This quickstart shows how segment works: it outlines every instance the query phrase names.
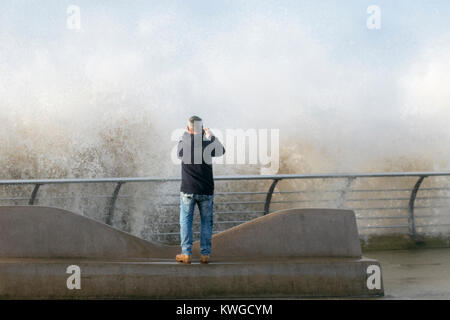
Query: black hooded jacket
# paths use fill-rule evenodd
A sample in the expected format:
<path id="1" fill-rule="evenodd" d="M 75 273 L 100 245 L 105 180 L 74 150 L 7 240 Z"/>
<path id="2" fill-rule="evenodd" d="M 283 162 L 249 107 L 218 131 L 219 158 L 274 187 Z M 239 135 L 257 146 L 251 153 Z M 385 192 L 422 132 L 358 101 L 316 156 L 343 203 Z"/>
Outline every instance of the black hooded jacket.
<path id="1" fill-rule="evenodd" d="M 203 134 L 192 134 L 185 132 L 178 144 L 178 158 L 182 160 L 181 169 L 182 181 L 180 191 L 186 193 L 193 194 L 212 195 L 214 192 L 214 185 L 212 163 L 212 157 L 221 156 L 225 153 L 225 149 L 218 139 L 214 135 L 208 140 Z"/>

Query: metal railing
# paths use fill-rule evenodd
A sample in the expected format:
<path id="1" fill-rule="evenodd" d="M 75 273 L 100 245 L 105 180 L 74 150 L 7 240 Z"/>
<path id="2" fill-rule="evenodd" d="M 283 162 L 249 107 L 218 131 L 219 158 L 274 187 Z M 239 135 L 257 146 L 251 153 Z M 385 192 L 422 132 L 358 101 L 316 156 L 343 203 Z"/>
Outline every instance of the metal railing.
<path id="1" fill-rule="evenodd" d="M 418 240 L 415 212 L 419 207 L 415 205 L 418 193 L 424 180 L 431 177 L 450 177 L 450 172 L 386 172 L 384 173 L 365 173 L 353 174 L 349 173 L 331 174 L 295 174 L 259 175 L 216 176 L 214 181 L 269 181 L 270 185 L 266 191 L 239 191 L 217 192 L 216 195 L 232 195 L 239 196 L 246 195 L 250 196 L 261 195 L 266 197 L 263 201 L 228 201 L 217 203 L 221 205 L 245 205 L 249 206 L 262 205 L 261 210 L 248 211 L 230 210 L 221 212 L 222 214 L 245 213 L 255 213 L 263 215 L 268 214 L 272 204 L 317 203 L 332 203 L 335 207 L 343 208 L 345 202 L 378 201 L 408 201 L 407 207 L 382 207 L 358 208 L 346 207 L 355 211 L 374 210 L 400 210 L 407 209 L 408 231 L 413 238 Z M 117 199 L 131 196 L 121 196 L 120 192 L 124 184 L 145 183 L 179 182 L 181 178 L 140 177 L 142 178 L 111 178 L 89 179 L 42 179 L 20 180 L 0 180 L 0 186 L 35 185 L 28 199 L 28 205 L 35 205 L 41 187 L 46 185 L 69 184 L 113 184 L 115 187 L 112 194 L 108 196 L 109 200 L 105 222 L 111 226 L 113 223 Z M 313 180 L 315 179 L 339 179 L 344 180 L 344 187 L 339 189 L 297 190 L 274 191 L 280 182 L 290 180 Z M 408 178 L 416 178 L 413 188 L 361 189 L 352 190 L 351 185 L 358 179 L 387 178 Z M 275 195 L 300 195 L 314 192 L 323 194 L 332 193 L 338 193 L 338 198 L 332 199 L 316 199 L 311 200 L 305 199 L 285 200 L 275 201 L 271 198 Z M 409 193 L 408 197 L 361 198 L 353 199 L 346 198 L 349 193 L 380 192 L 394 193 L 400 191 Z M 381 225 L 368 228 L 394 228 L 405 227 L 405 225 Z M 429 191 L 437 191 L 450 190 L 447 186 L 422 189 Z M 423 197 L 420 199 L 450 199 L 446 196 Z M 381 219 L 405 219 L 400 216 L 382 216 Z M 232 224 L 246 222 L 238 219 L 234 221 L 223 221 L 223 224 Z M 359 220 L 377 219 L 381 217 L 359 216 Z M 177 203 L 167 203 L 160 206 L 177 206 Z M 433 208 L 433 206 L 421 206 L 420 208 Z M 7 200 L 12 198 L 3 198 Z"/>

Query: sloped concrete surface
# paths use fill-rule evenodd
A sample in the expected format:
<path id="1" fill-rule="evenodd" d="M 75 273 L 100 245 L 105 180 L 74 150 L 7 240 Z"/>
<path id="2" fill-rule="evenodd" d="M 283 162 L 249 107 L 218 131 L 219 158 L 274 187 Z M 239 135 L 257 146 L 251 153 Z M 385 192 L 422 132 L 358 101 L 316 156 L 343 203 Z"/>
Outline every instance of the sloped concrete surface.
<path id="1" fill-rule="evenodd" d="M 0 206 L 0 257 L 31 258 L 122 258 L 172 257 L 178 248 L 169 247 L 153 242 L 146 241 L 89 218 L 64 210 L 50 207 L 34 206 Z"/>
<path id="2" fill-rule="evenodd" d="M 237 226 L 215 235 L 212 242 L 212 253 L 216 259 L 235 259 L 289 257 L 361 257 L 361 250 L 355 216 L 353 211 L 347 210 L 319 209 L 290 209 L 276 212 L 253 220 Z M 199 247 L 198 241 L 194 246 L 193 251 L 198 255 Z"/>

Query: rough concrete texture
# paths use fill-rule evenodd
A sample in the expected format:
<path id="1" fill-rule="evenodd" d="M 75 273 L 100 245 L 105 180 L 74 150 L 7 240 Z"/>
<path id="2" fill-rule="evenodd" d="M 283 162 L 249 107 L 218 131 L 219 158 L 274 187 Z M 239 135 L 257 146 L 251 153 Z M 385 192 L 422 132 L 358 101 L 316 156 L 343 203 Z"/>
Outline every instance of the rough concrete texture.
<path id="1" fill-rule="evenodd" d="M 436 249 L 423 249 L 401 250 L 377 251 L 369 253 L 383 265 L 383 278 L 385 293 L 384 299 L 417 299 L 450 300 L 450 248 L 440 248 Z"/>
<path id="2" fill-rule="evenodd" d="M 361 257 L 361 250 L 356 221 L 354 212 L 350 210 L 316 209 L 290 209 L 279 211 L 247 222 L 215 235 L 212 242 L 212 253 L 215 259 L 234 259 L 282 257 Z M 199 242 L 194 245 L 193 252 L 199 255 Z"/>
<path id="3" fill-rule="evenodd" d="M 160 244 L 146 241 L 89 218 L 64 210 L 50 207 L 30 206 L 0 206 L 0 257 L 34 258 L 117 258 L 158 257 L 168 257 L 170 253 L 175 253 L 177 248 L 172 248 L 172 252 L 168 252 L 168 248 Z"/>
<path id="4" fill-rule="evenodd" d="M 369 297 L 382 295 L 383 289 L 368 290 L 366 283 L 367 276 L 366 272 L 368 265 L 379 265 L 377 261 L 366 259 L 330 259 L 305 258 L 301 259 L 287 259 L 280 261 L 219 263 L 182 265 L 169 261 L 148 262 L 142 261 L 105 261 L 61 259 L 57 260 L 42 259 L 8 260 L 0 260 L 0 299 L 56 299 L 147 298 L 151 299 L 166 298 L 242 298 L 288 297 L 292 298 L 311 297 Z M 65 284 L 70 275 L 66 273 L 67 267 L 75 264 L 81 269 L 80 289 L 69 290 Z"/>
<path id="5" fill-rule="evenodd" d="M 179 250 L 178 246 L 167 246 L 143 240 L 88 218 L 61 209 L 32 206 L 0 207 L 0 297 L 8 298 L 180 298 L 247 297 L 372 296 L 383 295 L 383 287 L 369 290 L 366 284 L 368 278 L 367 269 L 369 265 L 380 265 L 377 261 L 362 258 L 354 213 L 348 210 L 304 209 L 283 210 L 251 221 L 213 236 L 212 264 L 202 265 L 195 259 L 193 265 L 179 265 L 174 262 L 174 256 Z M 81 290 L 69 290 L 65 284 L 69 275 L 65 271 L 70 264 L 81 267 Z M 198 242 L 193 249 L 198 254 Z"/>
<path id="6" fill-rule="evenodd" d="M 34 206 L 2 206 L 0 210 L 0 257 L 55 258 L 171 258 L 179 251 L 179 246 L 167 246 L 154 242 L 146 241 L 86 217 L 62 209 Z M 212 257 L 219 260 L 240 259 L 260 259 L 278 257 L 361 257 L 361 251 L 354 211 L 325 209 L 291 209 L 280 211 L 261 217 L 214 235 L 212 241 Z M 193 244 L 193 257 L 199 257 L 199 241 Z"/>

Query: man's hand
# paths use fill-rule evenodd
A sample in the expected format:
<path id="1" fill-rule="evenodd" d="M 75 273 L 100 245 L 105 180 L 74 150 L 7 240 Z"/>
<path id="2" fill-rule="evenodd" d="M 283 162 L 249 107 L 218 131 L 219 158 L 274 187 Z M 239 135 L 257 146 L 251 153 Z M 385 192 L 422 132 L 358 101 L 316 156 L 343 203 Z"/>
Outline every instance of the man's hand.
<path id="1" fill-rule="evenodd" d="M 205 137 L 208 139 L 212 139 L 211 138 L 213 135 L 212 131 L 208 128 L 204 128 L 205 133 Z"/>

